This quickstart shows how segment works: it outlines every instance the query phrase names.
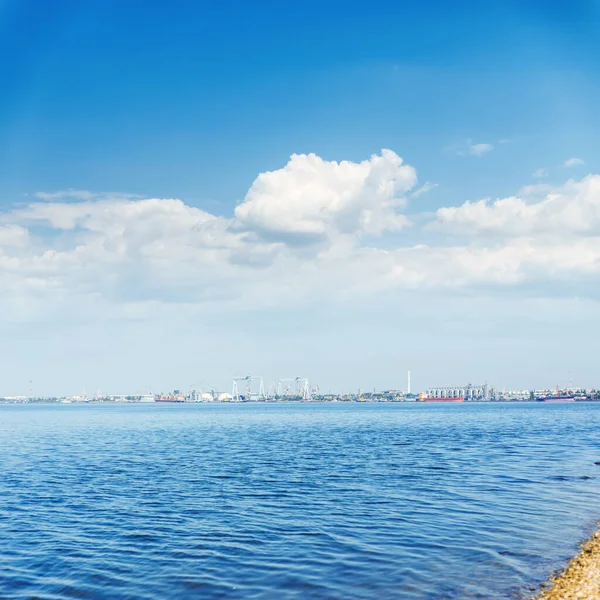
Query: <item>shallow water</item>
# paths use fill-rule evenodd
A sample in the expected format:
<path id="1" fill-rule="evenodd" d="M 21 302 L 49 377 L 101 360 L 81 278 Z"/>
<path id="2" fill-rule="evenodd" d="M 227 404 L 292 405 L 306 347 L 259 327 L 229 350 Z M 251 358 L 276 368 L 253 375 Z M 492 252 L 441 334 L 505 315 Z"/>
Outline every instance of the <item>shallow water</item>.
<path id="1" fill-rule="evenodd" d="M 577 549 L 577 541 L 591 533 L 600 512 L 600 426 L 600 403 L 552 404 L 386 404 L 200 405 L 0 405 L 0 598 L 128 598 L 161 600 L 166 598 L 473 599 L 525 597 Z"/>

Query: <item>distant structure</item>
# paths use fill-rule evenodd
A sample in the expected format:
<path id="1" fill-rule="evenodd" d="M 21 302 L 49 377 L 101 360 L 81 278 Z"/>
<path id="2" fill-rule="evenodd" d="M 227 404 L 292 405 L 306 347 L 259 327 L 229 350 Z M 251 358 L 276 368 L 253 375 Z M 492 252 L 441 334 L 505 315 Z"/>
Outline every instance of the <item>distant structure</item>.
<path id="1" fill-rule="evenodd" d="M 311 390 L 309 384 L 308 378 L 302 377 L 296 377 L 296 383 L 297 389 L 299 393 L 300 398 L 304 401 L 311 401 Z"/>
<path id="2" fill-rule="evenodd" d="M 289 399 L 298 398 L 305 401 L 311 400 L 312 396 L 311 390 L 309 384 L 308 378 L 304 377 L 297 377 L 293 378 L 280 378 L 277 383 L 276 397 L 281 398 L 287 398 Z"/>
<path id="3" fill-rule="evenodd" d="M 430 388 L 426 390 L 426 396 L 430 398 L 458 398 L 462 397 L 466 400 L 489 400 L 489 391 L 487 383 L 486 384 L 475 386 L 471 384 L 467 384 L 466 386 L 447 386 Z"/>
<path id="4" fill-rule="evenodd" d="M 116 402 L 145 402 L 143 403 L 155 402 L 155 398 L 153 394 L 105 394 L 100 397 L 96 396 L 96 400 L 106 400 Z M 79 396 L 83 401 L 87 401 L 86 396 Z"/>
<path id="5" fill-rule="evenodd" d="M 234 402 L 254 400 L 264 401 L 266 397 L 263 378 L 260 376 L 255 376 L 249 375 L 244 377 L 233 377 L 233 383 L 232 398 Z M 241 381 L 244 386 L 241 394 L 239 384 Z M 258 383 L 258 391 L 256 388 Z"/>
<path id="6" fill-rule="evenodd" d="M 296 378 L 280 378 L 277 382 L 275 394 L 277 398 L 292 398 L 295 394 L 295 386 Z"/>
<path id="7" fill-rule="evenodd" d="M 410 395 L 411 393 L 411 372 L 412 371 L 408 370 L 407 379 L 407 395 Z"/>

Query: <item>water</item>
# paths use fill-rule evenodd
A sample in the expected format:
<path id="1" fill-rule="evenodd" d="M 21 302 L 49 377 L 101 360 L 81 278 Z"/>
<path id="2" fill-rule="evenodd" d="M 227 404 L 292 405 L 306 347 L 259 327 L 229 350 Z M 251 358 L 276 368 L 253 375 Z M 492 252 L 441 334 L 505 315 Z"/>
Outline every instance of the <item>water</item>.
<path id="1" fill-rule="evenodd" d="M 339 599 L 481 599 L 525 597 L 576 550 L 577 542 L 591 532 L 600 514 L 600 438 L 600 403 L 569 404 L 421 405 L 410 404 L 238 405 L 124 405 L 0 406 L 0 597 L 4 599 L 127 598 L 160 600 L 184 598 Z"/>

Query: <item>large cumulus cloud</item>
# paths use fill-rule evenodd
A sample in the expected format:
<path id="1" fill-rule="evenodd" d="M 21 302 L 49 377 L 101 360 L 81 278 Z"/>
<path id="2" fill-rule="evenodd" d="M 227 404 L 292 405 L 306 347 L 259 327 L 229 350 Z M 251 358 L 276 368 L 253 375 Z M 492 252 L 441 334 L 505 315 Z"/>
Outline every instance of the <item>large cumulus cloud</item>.
<path id="1" fill-rule="evenodd" d="M 235 217 L 241 226 L 256 231 L 271 239 L 294 240 L 309 242 L 340 234 L 379 234 L 387 230 L 401 230 L 407 223 L 407 218 L 398 212 L 405 204 L 404 194 L 414 187 L 417 181 L 416 172 L 413 167 L 403 164 L 403 160 L 391 150 L 383 150 L 381 154 L 359 163 L 347 161 L 326 161 L 314 154 L 292 156 L 286 166 L 281 169 L 260 174 L 254 182 L 242 203 L 235 209 Z"/>
<path id="2" fill-rule="evenodd" d="M 534 287 L 543 296 L 547 283 L 570 282 L 592 294 L 600 271 L 600 175 L 594 175 L 553 188 L 540 186 L 504 200 L 472 202 L 440 208 L 434 216 L 416 218 L 410 242 L 403 242 L 402 230 L 408 223 L 406 198 L 417 183 L 416 171 L 392 151 L 385 151 L 359 163 L 327 161 L 315 155 L 294 155 L 282 169 L 260 174 L 230 218 L 217 216 L 177 200 L 74 191 L 44 193 L 39 200 L 0 215 L 0 283 L 4 291 L 0 304 L 32 310 L 105 302 L 116 306 L 134 303 L 183 303 L 200 306 L 263 306 L 375 294 L 392 290 L 453 290 L 485 285 L 505 288 Z M 385 233 L 401 231 L 391 241 Z"/>

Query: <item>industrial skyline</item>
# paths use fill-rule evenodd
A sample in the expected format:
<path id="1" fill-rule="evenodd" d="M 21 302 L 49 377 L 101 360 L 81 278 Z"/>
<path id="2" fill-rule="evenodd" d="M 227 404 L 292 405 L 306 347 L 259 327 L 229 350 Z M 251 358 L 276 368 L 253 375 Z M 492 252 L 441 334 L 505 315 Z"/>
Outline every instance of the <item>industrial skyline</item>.
<path id="1" fill-rule="evenodd" d="M 265 378 L 259 375 L 233 376 L 230 391 L 213 385 L 198 384 L 190 385 L 189 389 L 175 388 L 168 392 L 156 392 L 148 388 L 142 391 L 130 391 L 125 393 L 103 392 L 88 393 L 86 388 L 81 393 L 49 395 L 34 394 L 31 380 L 28 394 L 18 395 L 0 394 L 0 399 L 13 400 L 27 400 L 57 398 L 76 398 L 77 400 L 152 401 L 159 399 L 166 401 L 211 402 L 260 402 L 274 400 L 324 401 L 341 398 L 346 399 L 384 398 L 393 401 L 401 401 L 426 397 L 433 398 L 459 398 L 469 401 L 512 400 L 530 400 L 537 396 L 554 395 L 561 393 L 594 396 L 595 388 L 575 387 L 570 379 L 567 385 L 541 386 L 512 389 L 494 387 L 486 382 L 481 384 L 443 385 L 427 386 L 413 393 L 411 370 L 407 370 L 405 387 L 391 388 L 369 388 L 325 390 L 316 385 L 311 385 L 308 378 L 299 376 L 279 378 L 265 383 Z"/>

